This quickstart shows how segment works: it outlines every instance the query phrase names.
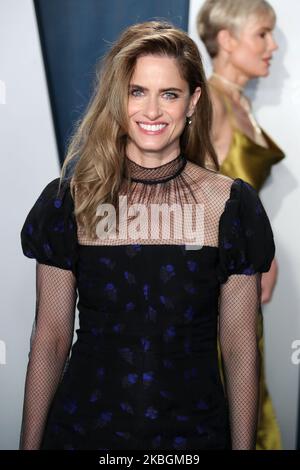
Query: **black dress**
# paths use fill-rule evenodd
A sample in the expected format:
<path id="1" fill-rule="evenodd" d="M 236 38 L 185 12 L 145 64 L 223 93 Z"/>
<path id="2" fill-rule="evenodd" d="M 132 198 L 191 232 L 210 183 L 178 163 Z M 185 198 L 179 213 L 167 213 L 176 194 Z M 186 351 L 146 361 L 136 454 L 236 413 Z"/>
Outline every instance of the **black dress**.
<path id="1" fill-rule="evenodd" d="M 67 182 L 57 197 L 58 178 L 48 184 L 27 216 L 21 234 L 23 253 L 63 276 L 72 274 L 76 280 L 80 326 L 69 362 L 51 402 L 40 449 L 230 449 L 230 426 L 236 426 L 236 433 L 242 432 L 246 421 L 255 417 L 247 412 L 256 379 L 237 367 L 228 367 L 226 381 L 231 390 L 226 397 L 219 374 L 217 351 L 218 315 L 223 316 L 223 345 L 237 337 L 235 329 L 239 325 L 236 312 L 243 318 L 239 335 L 246 351 L 248 338 L 244 337 L 248 322 L 255 323 L 257 293 L 251 280 L 259 273 L 268 270 L 274 255 L 274 241 L 268 218 L 255 190 L 240 179 L 233 180 L 200 167 L 180 156 L 157 169 L 146 169 L 128 160 L 133 201 L 200 202 L 205 208 L 203 245 L 202 249 L 188 249 L 183 242 L 162 241 L 101 241 L 95 244 L 87 239 L 78 227 L 73 212 L 74 204 Z M 241 302 L 237 302 L 238 295 L 243 295 Z M 43 396 L 40 403 L 46 403 Z"/>

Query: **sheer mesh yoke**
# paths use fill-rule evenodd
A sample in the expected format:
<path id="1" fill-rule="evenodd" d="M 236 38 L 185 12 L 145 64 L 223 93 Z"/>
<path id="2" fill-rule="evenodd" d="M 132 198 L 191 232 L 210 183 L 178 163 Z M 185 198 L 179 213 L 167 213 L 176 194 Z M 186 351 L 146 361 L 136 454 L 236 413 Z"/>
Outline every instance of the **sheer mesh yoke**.
<path id="1" fill-rule="evenodd" d="M 124 179 L 119 195 L 120 218 L 116 218 L 116 228 L 119 232 L 114 239 L 109 235 L 106 240 L 104 230 L 97 231 L 99 239 L 95 240 L 87 238 L 82 227 L 78 226 L 78 240 L 81 245 L 121 245 L 130 243 L 155 244 L 174 244 L 218 246 L 218 223 L 226 201 L 229 197 L 232 180 L 205 169 L 185 160 L 183 156 L 179 156 L 174 160 L 160 167 L 154 168 L 145 168 L 128 159 L 127 158 L 128 178 Z M 101 227 L 105 226 L 104 222 L 111 219 L 106 217 Z M 160 219 L 156 214 L 164 214 Z M 137 232 L 140 223 L 140 234 Z"/>
<path id="2" fill-rule="evenodd" d="M 98 240 L 88 240 L 82 228 L 74 223 L 71 203 L 68 194 L 62 198 L 63 203 L 53 204 L 58 180 L 54 180 L 42 193 L 43 204 L 37 202 L 26 219 L 21 235 L 24 254 L 37 259 L 37 300 L 36 327 L 32 337 L 26 382 L 21 448 L 129 449 L 140 448 L 172 449 L 226 448 L 231 437 L 232 449 L 255 449 L 259 371 L 256 330 L 260 291 L 260 273 L 268 270 L 274 255 L 274 242 L 269 220 L 255 191 L 240 179 L 234 180 L 202 168 L 180 157 L 160 168 L 148 169 L 127 160 L 128 171 L 119 195 L 128 196 L 127 204 L 144 204 L 145 207 L 133 206 L 120 220 L 116 237 L 104 237 L 103 222 Z M 167 232 L 151 210 L 152 204 L 177 204 L 181 209 L 188 205 L 202 207 L 202 224 L 197 225 L 196 212 L 188 214 L 182 230 L 177 231 L 183 218 L 177 218 Z M 67 372 L 63 373 L 72 340 L 77 289 L 79 296 L 80 327 Z M 218 321 L 226 384 L 224 401 L 217 363 L 217 331 Z M 203 232 L 194 245 L 195 226 Z M 134 230 L 125 230 L 135 218 Z M 138 219 L 143 211 L 146 218 Z"/>

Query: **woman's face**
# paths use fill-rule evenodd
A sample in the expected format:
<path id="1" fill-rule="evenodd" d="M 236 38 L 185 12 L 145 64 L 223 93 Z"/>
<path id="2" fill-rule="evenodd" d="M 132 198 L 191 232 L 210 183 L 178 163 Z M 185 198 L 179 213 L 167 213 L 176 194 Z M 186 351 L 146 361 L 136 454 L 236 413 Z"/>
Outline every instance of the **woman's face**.
<path id="1" fill-rule="evenodd" d="M 278 47 L 278 46 L 273 37 L 274 21 L 271 17 L 266 15 L 262 16 L 256 15 L 251 15 L 238 34 L 238 38 L 234 42 L 234 46 L 230 58 L 232 65 L 245 75 L 250 79 L 267 76 L 269 73 L 270 63 L 274 52 Z"/>
<path id="2" fill-rule="evenodd" d="M 176 59 L 165 56 L 146 55 L 138 57 L 129 87 L 128 110 L 129 125 L 127 143 L 127 155 L 143 163 L 145 157 L 150 157 L 154 163 L 158 161 L 167 162 L 180 153 L 180 137 L 186 124 L 186 117 L 191 115 L 202 91 L 199 87 L 191 97 L 188 84 L 180 75 Z"/>

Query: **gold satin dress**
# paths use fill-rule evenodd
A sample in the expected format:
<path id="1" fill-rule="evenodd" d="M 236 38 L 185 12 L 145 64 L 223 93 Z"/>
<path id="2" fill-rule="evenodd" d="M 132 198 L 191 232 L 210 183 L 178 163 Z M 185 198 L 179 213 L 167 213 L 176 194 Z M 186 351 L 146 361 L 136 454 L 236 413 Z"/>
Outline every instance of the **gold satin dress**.
<path id="1" fill-rule="evenodd" d="M 284 153 L 268 135 L 261 129 L 262 134 L 269 147 L 264 147 L 258 144 L 237 128 L 234 115 L 230 101 L 219 89 L 217 89 L 226 107 L 232 127 L 232 139 L 228 154 L 220 166 L 220 172 L 232 178 L 240 178 L 252 185 L 258 191 L 261 189 L 271 170 L 272 165 L 276 164 L 284 158 Z M 263 318 L 261 307 L 258 313 L 258 329 L 259 349 L 261 366 L 260 383 L 259 411 L 258 428 L 256 446 L 256 450 L 281 450 L 282 446 L 280 430 L 276 418 L 270 395 L 269 395 L 265 380 L 264 357 Z M 222 368 L 220 349 L 219 351 L 220 368 Z"/>

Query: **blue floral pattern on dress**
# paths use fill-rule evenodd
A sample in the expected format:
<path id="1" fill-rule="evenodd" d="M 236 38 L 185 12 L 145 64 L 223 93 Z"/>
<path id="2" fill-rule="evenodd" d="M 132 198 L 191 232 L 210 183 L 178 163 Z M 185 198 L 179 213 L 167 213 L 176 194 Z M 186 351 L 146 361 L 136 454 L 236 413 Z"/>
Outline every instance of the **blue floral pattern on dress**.
<path id="1" fill-rule="evenodd" d="M 46 187 L 27 217 L 21 233 L 22 247 L 25 255 L 42 263 L 70 270 L 76 275 L 79 298 L 78 306 L 80 326 L 67 369 L 58 388 L 48 417 L 41 449 L 175 449 L 221 449 L 229 446 L 229 429 L 228 408 L 218 370 L 217 343 L 218 298 L 221 283 L 226 281 L 231 274 L 251 274 L 268 270 L 274 255 L 273 235 L 268 219 L 255 191 L 240 179 L 233 181 L 230 195 L 219 223 L 219 247 L 204 247 L 200 250 L 187 250 L 181 245 L 156 245 L 80 246 L 77 242 L 73 202 L 68 188 L 58 195 L 58 178 Z"/>

